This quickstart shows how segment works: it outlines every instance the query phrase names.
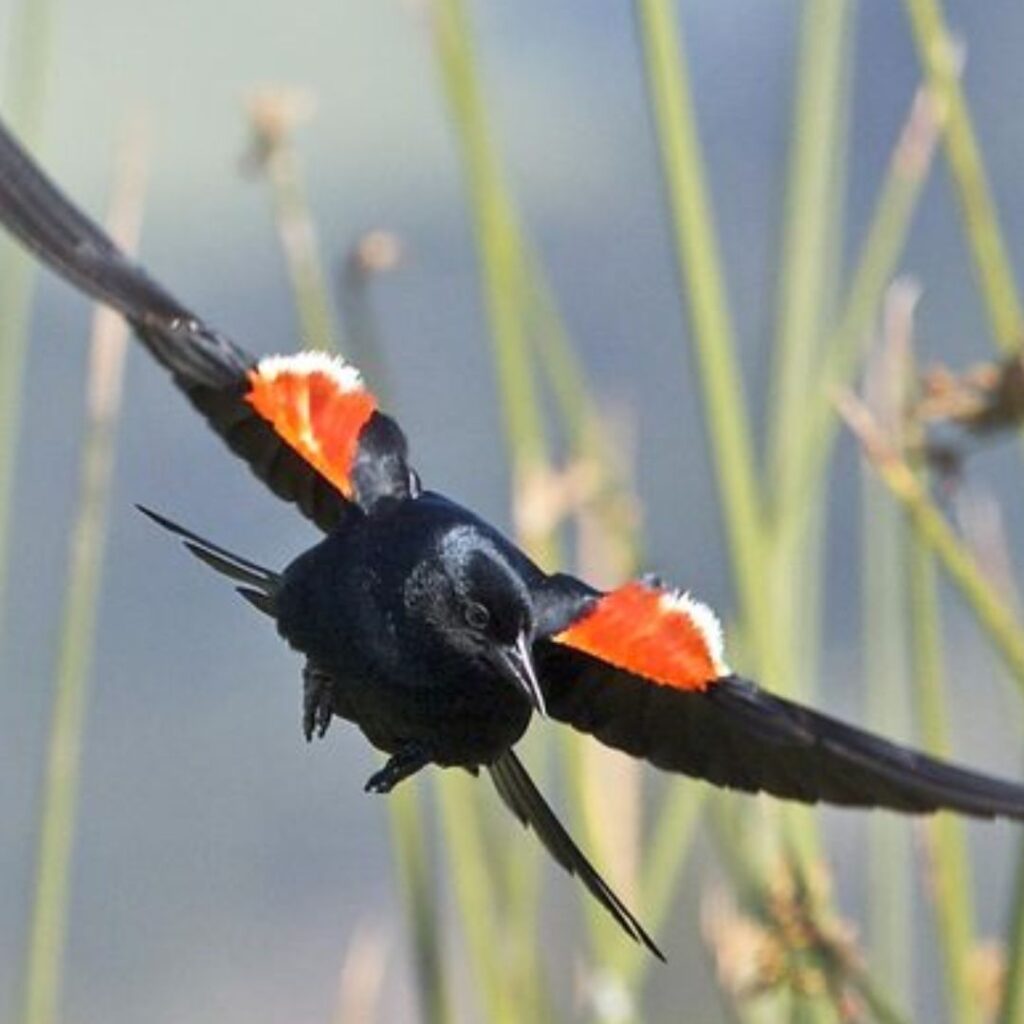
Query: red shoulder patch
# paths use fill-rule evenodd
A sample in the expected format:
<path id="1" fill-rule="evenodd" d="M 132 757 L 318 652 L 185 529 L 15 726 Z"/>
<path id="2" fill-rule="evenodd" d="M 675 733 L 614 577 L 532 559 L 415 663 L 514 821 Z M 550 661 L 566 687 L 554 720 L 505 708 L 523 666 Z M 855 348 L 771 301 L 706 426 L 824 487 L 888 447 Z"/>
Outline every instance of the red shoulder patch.
<path id="1" fill-rule="evenodd" d="M 722 632 L 718 619 L 710 608 L 685 594 L 639 582 L 631 582 L 603 596 L 579 619 L 553 639 L 619 668 L 657 683 L 684 690 L 704 691 L 720 677 L 731 673 L 724 660 Z"/>
<path id="2" fill-rule="evenodd" d="M 376 409 L 376 399 L 364 388 L 359 371 L 339 358 L 322 352 L 305 352 L 290 356 L 273 356 L 262 359 L 249 374 L 250 389 L 244 398 L 273 428 L 277 434 L 347 498 L 352 496 L 353 486 L 350 474 L 356 458 L 360 432 Z"/>

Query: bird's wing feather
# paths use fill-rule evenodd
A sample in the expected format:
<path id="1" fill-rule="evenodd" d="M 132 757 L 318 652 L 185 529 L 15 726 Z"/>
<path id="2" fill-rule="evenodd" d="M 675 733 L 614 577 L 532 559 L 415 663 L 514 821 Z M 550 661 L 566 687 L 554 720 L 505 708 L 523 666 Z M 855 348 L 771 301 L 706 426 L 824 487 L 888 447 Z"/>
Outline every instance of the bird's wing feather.
<path id="1" fill-rule="evenodd" d="M 578 876 L 586 888 L 611 915 L 627 934 L 648 949 L 661 960 L 665 959 L 661 951 L 637 919 L 600 875 L 575 843 L 537 789 L 514 752 L 510 749 L 489 766 L 490 775 L 502 800 L 522 824 L 533 829 L 545 847 L 558 863 L 572 875 Z"/>
<path id="2" fill-rule="evenodd" d="M 152 355 L 162 364 L 213 428 L 277 495 L 294 503 L 323 530 L 334 529 L 359 506 L 365 510 L 382 498 L 405 498 L 415 486 L 415 477 L 406 463 L 406 440 L 395 422 L 382 414 L 352 367 L 318 353 L 258 360 L 181 304 L 62 194 L 0 123 L 0 221 L 46 264 L 83 292 L 123 313 Z"/>
<path id="3" fill-rule="evenodd" d="M 876 806 L 917 813 L 948 809 L 976 816 L 1024 818 L 1024 787 L 973 772 L 909 749 L 765 691 L 733 674 L 725 663 L 718 622 L 704 605 L 652 583 L 633 583 L 602 596 L 581 585 L 580 595 L 589 595 L 568 624 L 535 645 L 535 659 L 550 716 L 663 769 L 695 776 L 717 785 L 804 801 L 866 807 Z"/>

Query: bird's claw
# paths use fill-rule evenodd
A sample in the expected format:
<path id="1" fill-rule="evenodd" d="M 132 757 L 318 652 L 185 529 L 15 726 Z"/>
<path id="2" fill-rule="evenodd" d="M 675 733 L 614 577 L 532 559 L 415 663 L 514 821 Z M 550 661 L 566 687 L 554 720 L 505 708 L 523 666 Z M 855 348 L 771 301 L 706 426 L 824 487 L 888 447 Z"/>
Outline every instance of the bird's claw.
<path id="1" fill-rule="evenodd" d="M 329 728 L 333 711 L 332 707 L 331 690 L 332 679 L 328 674 L 313 666 L 307 665 L 303 673 L 304 690 L 303 707 L 303 732 L 307 741 L 311 741 L 314 737 L 323 738 Z"/>
<path id="2" fill-rule="evenodd" d="M 372 775 L 367 781 L 364 787 L 364 792 L 370 793 L 385 794 L 389 793 L 398 780 L 393 777 L 393 773 L 389 769 L 389 764 L 385 767 Z"/>
<path id="3" fill-rule="evenodd" d="M 382 769 L 374 773 L 367 781 L 363 790 L 368 793 L 387 794 L 400 782 L 416 772 L 428 763 L 429 759 L 419 746 L 412 745 L 391 756 Z"/>

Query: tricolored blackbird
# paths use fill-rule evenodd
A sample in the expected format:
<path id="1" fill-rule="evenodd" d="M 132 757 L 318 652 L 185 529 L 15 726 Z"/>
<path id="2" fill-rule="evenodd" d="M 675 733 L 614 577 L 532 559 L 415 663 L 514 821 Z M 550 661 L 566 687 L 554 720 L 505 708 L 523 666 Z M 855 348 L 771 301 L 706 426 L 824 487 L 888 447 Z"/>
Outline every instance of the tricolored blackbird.
<path id="1" fill-rule="evenodd" d="M 668 771 L 685 773 L 718 785 L 803 801 L 920 812 L 950 809 L 974 816 L 1024 818 L 1024 787 L 953 766 L 765 692 L 729 669 L 718 619 L 707 605 L 651 579 L 603 593 L 566 574 L 548 575 L 492 526 L 447 498 L 422 488 L 399 425 L 380 410 L 354 367 L 320 352 L 257 359 L 182 305 L 65 198 L 0 125 L 0 220 L 37 256 L 82 291 L 123 313 L 139 338 L 217 433 L 277 495 L 293 503 L 327 535 L 279 573 L 243 559 L 150 511 L 147 515 L 182 537 L 191 552 L 238 584 L 239 592 L 274 621 L 286 641 L 305 656 L 303 726 L 307 738 L 324 734 L 333 716 L 348 719 L 389 759 L 365 786 L 382 794 L 428 764 L 488 770 L 502 799 L 524 824 L 531 826 L 561 865 L 578 876 L 629 935 L 660 957 L 657 945 L 576 846 L 536 789 L 513 750 L 536 711 Z"/>

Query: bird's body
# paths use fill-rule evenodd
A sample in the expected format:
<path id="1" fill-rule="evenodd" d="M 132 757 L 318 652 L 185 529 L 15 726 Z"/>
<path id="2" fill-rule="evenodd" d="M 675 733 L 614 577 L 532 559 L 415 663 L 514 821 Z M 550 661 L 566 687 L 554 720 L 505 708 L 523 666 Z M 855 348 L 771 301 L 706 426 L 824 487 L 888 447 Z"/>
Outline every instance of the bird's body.
<path id="1" fill-rule="evenodd" d="M 360 519 L 351 528 L 334 533 L 295 560 L 284 572 L 277 600 L 277 622 L 280 635 L 307 658 L 310 666 L 326 683 L 332 712 L 358 725 L 372 744 L 391 755 L 416 745 L 436 764 L 472 768 L 489 765 L 518 741 L 528 724 L 533 709 L 525 694 L 513 688 L 489 662 L 456 649 L 418 613 L 422 602 L 441 602 L 451 595 L 444 568 L 461 546 L 488 551 L 488 557 L 505 562 L 511 572 L 526 582 L 523 599 L 529 600 L 529 583 L 539 587 L 544 575 L 498 532 L 456 504 L 428 491 L 416 500 L 389 504 Z"/>
<path id="2" fill-rule="evenodd" d="M 274 620 L 283 638 L 304 656 L 303 728 L 307 738 L 324 733 L 334 716 L 353 722 L 389 759 L 366 786 L 382 793 L 428 764 L 488 771 L 503 802 L 634 938 L 661 957 L 652 939 L 576 846 L 537 790 L 513 750 L 536 711 L 654 765 L 718 785 L 798 800 L 923 813 L 941 809 L 1024 820 L 1024 787 L 935 759 L 774 695 L 735 674 L 726 662 L 721 628 L 709 607 L 650 578 L 602 593 L 569 575 L 544 573 L 499 532 L 459 505 L 423 488 L 409 461 L 406 440 L 396 422 L 383 414 L 353 367 L 319 352 L 257 359 L 175 299 L 66 199 L 0 124 L 0 221 L 42 260 L 84 292 L 122 312 L 147 348 L 210 425 L 263 482 L 323 530 L 327 537 L 278 573 L 232 553 L 154 513 L 147 513 L 214 569 L 238 582 L 241 595 Z"/>

